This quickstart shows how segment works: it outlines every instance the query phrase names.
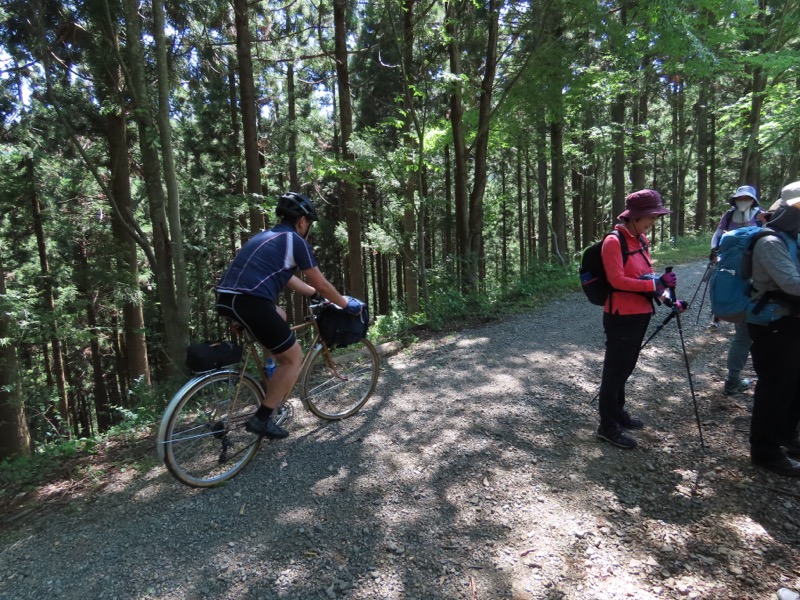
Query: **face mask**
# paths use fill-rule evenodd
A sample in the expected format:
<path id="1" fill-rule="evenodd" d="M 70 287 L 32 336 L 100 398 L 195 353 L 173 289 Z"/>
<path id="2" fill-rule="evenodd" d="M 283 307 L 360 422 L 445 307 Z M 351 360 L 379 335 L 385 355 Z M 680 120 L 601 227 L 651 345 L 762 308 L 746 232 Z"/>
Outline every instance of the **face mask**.
<path id="1" fill-rule="evenodd" d="M 735 202 L 737 210 L 744 212 L 749 209 L 753 201 L 749 200 L 736 200 Z"/>

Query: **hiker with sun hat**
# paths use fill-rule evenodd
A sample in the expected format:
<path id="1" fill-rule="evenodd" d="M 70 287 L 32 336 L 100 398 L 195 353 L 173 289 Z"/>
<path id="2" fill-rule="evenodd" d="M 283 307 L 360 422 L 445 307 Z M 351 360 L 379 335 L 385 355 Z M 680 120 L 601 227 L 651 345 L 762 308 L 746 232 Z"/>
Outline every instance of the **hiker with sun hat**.
<path id="1" fill-rule="evenodd" d="M 721 238 L 725 232 L 749 226 L 760 226 L 762 223 L 758 216 L 764 212 L 759 206 L 758 195 L 755 188 L 749 185 L 745 185 L 737 188 L 729 200 L 731 207 L 721 218 L 717 229 L 711 241 L 711 260 L 715 262 Z M 727 375 L 723 388 L 723 395 L 728 395 L 740 393 L 750 388 L 752 383 L 750 379 L 741 377 L 741 372 L 745 367 L 750 349 L 751 341 L 746 325 L 742 323 L 734 323 L 734 334 L 730 340 L 726 361 Z M 716 315 L 712 324 L 716 326 L 718 320 Z"/>
<path id="2" fill-rule="evenodd" d="M 800 422 L 800 262 L 797 255 L 800 226 L 800 181 L 795 181 L 782 188 L 780 200 L 770 207 L 771 216 L 766 227 L 775 233 L 761 238 L 754 245 L 752 256 L 752 281 L 753 291 L 746 315 L 747 326 L 752 341 L 751 354 L 758 379 L 755 388 L 750 434 L 750 456 L 753 464 L 787 477 L 800 477 L 800 441 L 798 426 Z"/>

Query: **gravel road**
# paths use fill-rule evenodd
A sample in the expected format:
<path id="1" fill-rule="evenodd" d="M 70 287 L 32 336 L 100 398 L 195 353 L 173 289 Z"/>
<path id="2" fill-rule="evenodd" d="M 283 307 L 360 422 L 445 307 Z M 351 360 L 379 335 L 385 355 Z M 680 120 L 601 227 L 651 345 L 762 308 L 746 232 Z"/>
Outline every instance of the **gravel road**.
<path id="1" fill-rule="evenodd" d="M 800 526 L 800 485 L 749 466 L 747 448 L 750 394 L 726 398 L 721 391 L 729 326 L 707 330 L 707 313 L 696 325 L 694 308 L 681 319 L 707 449 L 701 450 L 677 323 L 671 320 L 646 348 L 630 386 L 630 410 L 647 422 L 635 451 L 624 451 L 595 440 L 596 406 L 591 401 L 598 385 L 603 346 L 600 311 L 578 293 L 547 304 L 538 310 L 430 339 L 384 359 L 378 392 L 361 413 L 341 423 L 323 423 L 296 406 L 289 439 L 265 444 L 253 462 L 229 484 L 213 490 L 194 490 L 175 482 L 163 468 L 111 470 L 100 493 L 78 494 L 58 510 L 42 510 L 4 523 L 0 541 L 0 599 L 362 599 L 529 599 L 772 598 L 777 587 L 800 585 L 797 551 Z M 676 268 L 683 297 L 690 299 L 706 266 L 700 262 Z M 661 308 L 650 329 L 668 314 Z"/>

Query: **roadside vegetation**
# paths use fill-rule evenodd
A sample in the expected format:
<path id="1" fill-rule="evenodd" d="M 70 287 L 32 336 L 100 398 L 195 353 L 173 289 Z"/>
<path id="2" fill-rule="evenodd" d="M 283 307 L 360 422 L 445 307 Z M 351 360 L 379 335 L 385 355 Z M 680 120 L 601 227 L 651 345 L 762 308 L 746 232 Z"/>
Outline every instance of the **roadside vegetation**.
<path id="1" fill-rule="evenodd" d="M 34 453 L 0 461 L 0 505 L 4 505 L 16 495 L 31 493 L 43 485 L 57 481 L 80 482 L 79 488 L 102 486 L 104 473 L 110 469 L 144 470 L 155 463 L 155 454 L 152 450 L 152 432 L 166 403 L 182 381 L 178 380 L 172 385 L 163 385 L 153 389 L 145 396 L 143 391 L 136 410 L 122 410 L 123 417 L 119 424 L 102 434 L 75 439 L 54 439 L 37 445 Z M 532 310 L 544 302 L 578 290 L 576 260 L 566 266 L 550 265 L 539 267 L 523 281 L 505 289 L 498 286 L 484 294 L 464 295 L 445 291 L 432 295 L 432 314 L 407 315 L 399 309 L 378 317 L 369 331 L 370 340 L 378 344 L 395 340 L 409 346 L 420 338 L 459 330 L 472 324 Z M 655 245 L 651 252 L 655 269 L 696 260 L 707 255 L 710 235 L 697 235 Z M 689 300 L 691 290 L 684 290 L 683 295 Z"/>

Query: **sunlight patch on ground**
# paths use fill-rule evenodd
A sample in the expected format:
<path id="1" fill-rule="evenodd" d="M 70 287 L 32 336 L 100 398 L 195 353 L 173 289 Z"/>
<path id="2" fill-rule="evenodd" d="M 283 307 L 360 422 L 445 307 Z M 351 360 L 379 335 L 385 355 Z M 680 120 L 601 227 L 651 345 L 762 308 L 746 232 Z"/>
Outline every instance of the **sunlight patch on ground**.
<path id="1" fill-rule="evenodd" d="M 682 479 L 676 483 L 676 484 L 673 494 L 681 497 L 690 498 L 697 495 L 700 482 L 698 473 L 690 470 L 679 470 L 677 469 L 672 471 Z"/>
<path id="2" fill-rule="evenodd" d="M 120 492 L 125 490 L 130 485 L 134 484 L 139 478 L 139 472 L 137 469 L 128 467 L 124 467 L 115 469 L 115 472 L 111 475 L 109 484 L 107 485 L 106 490 L 110 492 Z"/>
<path id="3" fill-rule="evenodd" d="M 525 382 L 515 375 L 494 372 L 485 386 L 483 386 L 475 389 L 479 392 L 483 391 L 486 394 L 492 393 L 496 394 L 499 388 L 504 393 L 514 392 L 518 393 L 526 391 Z"/>
<path id="4" fill-rule="evenodd" d="M 733 515 L 728 524 L 734 531 L 738 532 L 742 539 L 750 543 L 767 539 L 772 539 L 772 537 L 761 524 L 754 521 L 747 515 Z M 746 542 L 744 545 L 748 545 Z"/>
<path id="5" fill-rule="evenodd" d="M 334 493 L 340 493 L 348 489 L 351 476 L 350 470 L 345 466 L 336 467 L 330 464 L 327 468 L 332 476 L 318 480 L 311 488 L 311 492 L 317 496 L 323 496 Z"/>
<path id="6" fill-rule="evenodd" d="M 316 522 L 318 518 L 314 511 L 306 507 L 299 507 L 292 509 L 283 509 L 280 514 L 280 519 L 285 522 L 292 523 L 296 523 L 302 525 Z"/>
<path id="7" fill-rule="evenodd" d="M 528 352 L 523 355 L 531 362 L 536 363 L 553 366 L 552 367 L 557 369 L 557 361 L 554 360 L 552 350 L 545 351 L 544 350 L 540 351 Z"/>
<path id="8" fill-rule="evenodd" d="M 151 469 L 141 477 L 146 481 L 151 481 L 161 476 L 167 472 L 166 467 L 162 465 L 156 467 Z"/>
<path id="9" fill-rule="evenodd" d="M 455 345 L 458 348 L 469 348 L 477 346 L 483 346 L 488 345 L 490 341 L 489 338 L 483 337 L 478 337 L 470 339 L 461 339 L 456 342 Z"/>
<path id="10" fill-rule="evenodd" d="M 133 495 L 133 500 L 137 502 L 148 502 L 157 499 L 167 492 L 168 487 L 174 487 L 182 484 L 170 479 L 160 483 L 152 483 L 144 486 Z"/>

